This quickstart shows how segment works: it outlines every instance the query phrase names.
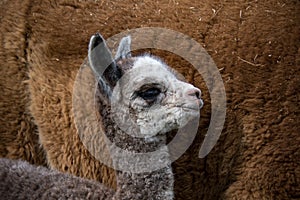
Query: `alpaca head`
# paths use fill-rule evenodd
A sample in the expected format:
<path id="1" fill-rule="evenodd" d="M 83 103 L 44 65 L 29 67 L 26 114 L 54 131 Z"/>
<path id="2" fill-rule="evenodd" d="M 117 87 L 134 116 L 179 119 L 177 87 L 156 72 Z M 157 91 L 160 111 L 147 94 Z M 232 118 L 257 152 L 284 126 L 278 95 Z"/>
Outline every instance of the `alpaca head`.
<path id="1" fill-rule="evenodd" d="M 158 58 L 148 55 L 144 55 L 136 57 L 132 57 L 130 53 L 130 37 L 126 37 L 121 40 L 115 59 L 113 59 L 110 52 L 105 43 L 104 39 L 98 34 L 91 37 L 89 48 L 89 62 L 92 69 L 99 79 L 101 89 L 102 97 L 110 103 L 112 113 L 117 124 L 127 133 L 135 137 L 148 138 L 165 133 L 184 126 L 192 119 L 199 116 L 199 111 L 203 104 L 201 97 L 201 91 L 192 85 L 183 81 L 181 77 Z"/>

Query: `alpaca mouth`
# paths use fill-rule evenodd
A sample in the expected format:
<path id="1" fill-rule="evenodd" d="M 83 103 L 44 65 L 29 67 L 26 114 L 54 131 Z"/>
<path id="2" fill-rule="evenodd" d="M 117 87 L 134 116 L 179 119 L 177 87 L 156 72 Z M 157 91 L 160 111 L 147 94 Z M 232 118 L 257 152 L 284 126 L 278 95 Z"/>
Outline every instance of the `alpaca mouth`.
<path id="1" fill-rule="evenodd" d="M 184 112 L 190 115 L 193 115 L 194 116 L 195 114 L 197 117 L 200 113 L 200 111 L 199 107 L 193 106 L 182 106 L 180 107 L 183 111 Z"/>
<path id="2" fill-rule="evenodd" d="M 204 105 L 204 103 L 202 99 L 199 99 L 199 109 L 201 109 Z"/>
<path id="3" fill-rule="evenodd" d="M 203 107 L 204 103 L 202 99 L 197 99 L 197 100 L 190 103 L 187 103 L 179 107 L 184 108 L 182 109 L 189 111 L 187 110 L 191 110 L 199 112 L 202 107 Z"/>
<path id="4" fill-rule="evenodd" d="M 199 113 L 200 109 L 198 107 L 186 106 L 181 106 L 180 109 L 181 107 L 184 111 L 189 112 L 195 112 Z"/>

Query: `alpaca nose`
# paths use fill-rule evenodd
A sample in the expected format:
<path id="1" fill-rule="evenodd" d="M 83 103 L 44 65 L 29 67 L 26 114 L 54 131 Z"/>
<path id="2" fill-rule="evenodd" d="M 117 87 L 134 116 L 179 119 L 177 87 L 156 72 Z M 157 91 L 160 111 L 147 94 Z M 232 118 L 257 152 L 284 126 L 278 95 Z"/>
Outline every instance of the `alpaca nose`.
<path id="1" fill-rule="evenodd" d="M 193 89 L 189 89 L 186 93 L 188 96 L 198 98 L 196 99 L 201 99 L 201 90 L 197 88 L 191 88 Z"/>
<path id="2" fill-rule="evenodd" d="M 195 100 L 197 100 L 200 110 L 203 107 L 204 103 L 202 99 L 201 98 L 201 90 L 197 88 L 193 87 L 195 88 L 192 88 L 186 91 L 186 95 L 191 98 Z"/>

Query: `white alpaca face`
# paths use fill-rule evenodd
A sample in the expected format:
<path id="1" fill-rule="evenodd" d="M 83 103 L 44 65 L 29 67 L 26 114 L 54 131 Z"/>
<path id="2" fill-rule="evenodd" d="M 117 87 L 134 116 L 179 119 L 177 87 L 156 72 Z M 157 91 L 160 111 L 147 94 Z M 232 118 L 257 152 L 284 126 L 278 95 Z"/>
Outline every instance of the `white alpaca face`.
<path id="1" fill-rule="evenodd" d="M 160 61 L 149 56 L 131 57 L 130 50 L 130 44 L 131 40 L 129 36 L 122 39 L 119 46 L 115 59 L 113 59 L 110 51 L 101 35 L 97 34 L 91 37 L 89 48 L 89 63 L 96 76 L 100 76 L 103 91 L 106 91 L 104 96 L 108 97 L 111 104 L 111 113 L 114 121 L 123 131 L 136 137 L 149 138 L 156 135 L 165 133 L 171 130 L 180 128 L 184 126 L 191 120 L 199 116 L 199 111 L 203 104 L 202 100 L 200 99 L 201 91 L 190 84 L 179 80 L 173 72 L 164 64 Z"/>
<path id="2" fill-rule="evenodd" d="M 145 56 L 136 58 L 131 69 L 126 72 L 118 82 L 113 91 L 112 100 L 113 104 L 113 108 L 117 114 L 118 122 L 123 128 L 125 127 L 127 133 L 132 134 L 137 137 L 150 137 L 158 134 L 162 134 L 174 129 L 179 128 L 187 124 L 187 122 L 194 118 L 199 116 L 200 112 L 199 111 L 203 104 L 202 100 L 200 99 L 201 91 L 190 84 L 179 80 L 174 73 L 171 72 L 165 64 L 149 56 Z"/>

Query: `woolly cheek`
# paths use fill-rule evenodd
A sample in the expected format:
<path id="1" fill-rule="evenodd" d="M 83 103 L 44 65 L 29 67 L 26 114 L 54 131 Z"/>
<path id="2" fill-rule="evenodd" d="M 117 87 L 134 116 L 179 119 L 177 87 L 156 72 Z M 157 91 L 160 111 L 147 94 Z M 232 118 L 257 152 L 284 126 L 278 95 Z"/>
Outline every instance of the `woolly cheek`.
<path id="1" fill-rule="evenodd" d="M 158 134 L 164 134 L 172 130 L 177 129 L 184 125 L 191 119 L 190 114 L 186 116 L 186 112 L 184 112 L 182 108 L 168 105 L 169 106 L 162 106 L 158 109 L 149 110 L 142 112 L 139 113 L 137 119 L 137 123 L 139 127 L 141 135 L 147 137 L 152 137 Z M 184 118 L 186 119 L 181 119 Z"/>

